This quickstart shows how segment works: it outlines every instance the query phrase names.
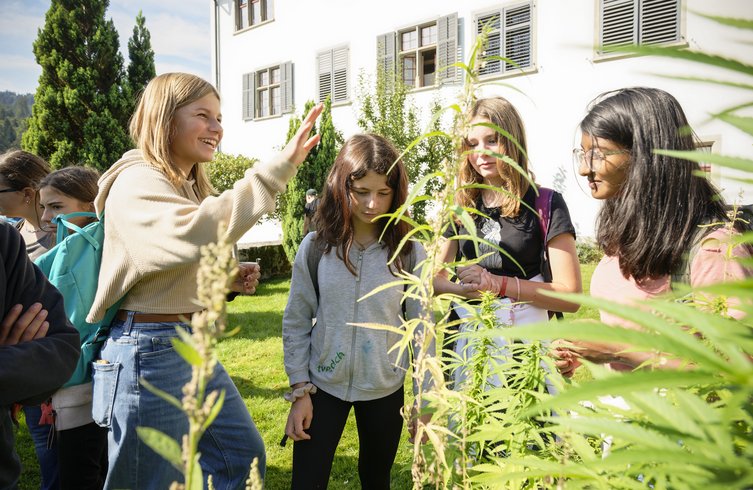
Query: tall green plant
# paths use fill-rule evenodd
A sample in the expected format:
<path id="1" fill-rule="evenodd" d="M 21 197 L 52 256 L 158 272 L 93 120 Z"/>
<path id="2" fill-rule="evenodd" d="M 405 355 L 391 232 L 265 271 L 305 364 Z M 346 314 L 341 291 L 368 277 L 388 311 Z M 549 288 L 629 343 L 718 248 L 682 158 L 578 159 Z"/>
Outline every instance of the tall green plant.
<path id="1" fill-rule="evenodd" d="M 753 313 L 753 279 L 738 283 L 718 285 L 697 291 L 691 304 L 665 300 L 648 302 L 643 310 L 576 295 L 554 295 L 620 316 L 643 329 L 629 330 L 590 321 L 559 322 L 555 330 L 548 324 L 500 329 L 488 328 L 470 334 L 481 345 L 491 346 L 488 339 L 502 335 L 509 341 L 545 342 L 557 338 L 628 344 L 637 349 L 664 354 L 657 359 L 680 358 L 690 370 L 660 369 L 618 373 L 587 364 L 589 374 L 567 384 L 536 347 L 496 366 L 482 362 L 487 348 L 467 363 L 483 370 L 469 391 L 451 389 L 444 380 L 445 364 L 427 354 L 431 342 L 451 333 L 453 326 L 446 313 L 435 318 L 428 312 L 422 318 L 404 322 L 405 336 L 394 348 L 404 350 L 416 339 L 424 346 L 413 359 L 413 375 L 418 386 L 417 403 L 434 416 L 428 424 L 419 420 L 412 471 L 414 488 L 461 488 L 753 488 L 753 331 L 750 318 Z M 457 103 L 448 106 L 453 121 L 450 133 L 440 133 L 452 141 L 454 153 L 432 176 L 444 184 L 434 196 L 437 214 L 424 223 L 411 219 L 407 211 L 416 201 L 429 198 L 414 187 L 405 206 L 390 218 L 412 223 L 411 237 L 424 243 L 428 257 L 417 275 L 401 274 L 395 284 L 408 284 L 407 294 L 421 301 L 425 312 L 446 311 L 446 301 L 464 302 L 448 295 L 434 296 L 432 279 L 438 271 L 457 265 L 443 262 L 439 254 L 443 232 L 451 221 L 463 223 L 471 240 L 476 230 L 470 211 L 454 206 L 455 178 L 460 163 L 465 157 L 460 144 L 470 125 L 463 116 L 474 101 L 479 84 L 475 64 L 484 42 L 481 35 L 466 64 L 457 65 L 465 71 L 465 85 Z M 753 67 L 736 60 L 674 48 L 632 47 L 632 52 L 677 58 L 706 63 L 753 77 Z M 487 374 L 509 375 L 516 372 L 518 379 L 539 380 L 545 375 L 559 393 L 555 397 L 536 389 L 482 388 L 481 378 Z M 692 152 L 681 157 L 753 171 L 752 159 Z M 753 119 L 740 111 L 753 103 L 725 110 L 715 117 L 753 135 Z M 746 318 L 740 322 L 722 316 L 725 298 L 740 298 Z M 711 18 L 723 24 L 753 30 L 753 21 Z M 423 134 L 405 147 L 408 153 L 433 134 Z M 714 313 L 703 310 L 708 304 L 701 294 L 713 295 Z M 426 392 L 422 388 L 425 376 L 433 377 L 434 386 Z M 753 88 L 753 83 L 734 83 L 739 87 Z M 422 436 L 428 437 L 427 445 L 421 445 Z"/>
<path id="2" fill-rule="evenodd" d="M 569 444 L 568 458 L 555 465 L 540 457 L 522 458 L 480 468 L 484 473 L 476 481 L 499 487 L 523 475 L 550 476 L 569 488 L 632 488 L 723 489 L 753 487 L 753 319 L 753 279 L 698 288 L 690 291 L 691 301 L 677 302 L 670 297 L 645 302 L 645 310 L 581 296 L 559 296 L 581 304 L 595 307 L 634 323 L 640 330 L 625 329 L 592 322 L 572 321 L 560 323 L 555 334 L 546 326 L 532 326 L 513 329 L 515 338 L 546 340 L 556 336 L 569 339 L 626 344 L 639 351 L 656 352 L 658 364 L 670 359 L 680 360 L 685 369 L 647 369 L 626 373 L 609 372 L 597 366 L 587 365 L 590 373 L 586 381 L 574 382 L 571 388 L 531 409 L 528 414 L 547 422 L 550 434 Z M 620 49 L 633 54 L 667 57 L 724 69 L 749 78 L 748 83 L 677 76 L 684 80 L 753 89 L 753 66 L 730 58 L 674 47 L 633 46 Z M 753 171 L 753 159 L 696 152 L 657 151 L 661 153 L 700 162 L 708 162 L 749 172 Z M 752 101 L 727 109 L 713 117 L 753 136 L 753 119 L 741 110 L 753 105 Z M 753 20 L 703 16 L 722 25 L 753 31 Z M 736 298 L 736 307 L 746 316 L 741 320 L 730 319 L 723 314 L 729 310 L 729 298 Z M 607 444 L 594 446 L 582 442 L 606 437 Z M 731 244 L 752 241 L 749 233 Z M 558 416 L 543 415 L 542 410 L 553 410 Z M 739 179 L 751 183 L 750 175 Z"/>
<path id="3" fill-rule="evenodd" d="M 296 175 L 288 184 L 285 192 L 280 196 L 278 210 L 283 230 L 283 246 L 289 261 L 293 262 L 303 236 L 303 230 L 305 195 L 306 191 L 311 188 L 316 189 L 321 194 L 328 173 L 343 143 L 343 136 L 335 127 L 332 119 L 331 106 L 331 101 L 328 97 L 324 104 L 324 108 L 312 133 L 321 135 L 320 143 L 310 151 L 304 163 L 300 166 Z M 286 142 L 294 135 L 302 122 L 302 117 L 291 117 Z M 303 114 L 307 114 L 310 108 L 314 105 L 313 101 L 309 101 L 305 104 Z"/>

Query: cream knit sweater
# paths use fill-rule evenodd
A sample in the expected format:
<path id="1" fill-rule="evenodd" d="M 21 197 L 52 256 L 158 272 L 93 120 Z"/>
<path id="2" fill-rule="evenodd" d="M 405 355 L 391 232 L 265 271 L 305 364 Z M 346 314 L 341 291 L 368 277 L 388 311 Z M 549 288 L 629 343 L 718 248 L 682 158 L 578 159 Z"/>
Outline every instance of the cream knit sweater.
<path id="1" fill-rule="evenodd" d="M 105 212 L 105 240 L 97 294 L 86 321 L 93 322 L 101 319 L 107 309 L 123 296 L 122 309 L 148 313 L 190 313 L 204 309 L 197 302 L 196 280 L 201 246 L 216 241 L 218 222 L 225 221 L 228 226 L 227 235 L 234 243 L 263 215 L 275 209 L 275 195 L 283 190 L 296 171 L 295 165 L 280 158 L 258 165 L 246 171 L 244 178 L 235 183 L 234 188 L 216 196 L 211 196 L 200 202 L 190 180 L 177 188 L 155 167 L 143 160 L 140 150 L 130 150 L 99 179 L 99 193 L 94 203 L 98 213 Z"/>

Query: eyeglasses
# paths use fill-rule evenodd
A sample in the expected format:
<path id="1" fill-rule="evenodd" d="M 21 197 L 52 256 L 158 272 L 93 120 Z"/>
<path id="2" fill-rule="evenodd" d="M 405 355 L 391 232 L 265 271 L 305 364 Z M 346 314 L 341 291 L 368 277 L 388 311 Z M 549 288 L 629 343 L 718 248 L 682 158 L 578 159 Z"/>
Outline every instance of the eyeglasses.
<path id="1" fill-rule="evenodd" d="M 584 165 L 588 167 L 591 172 L 601 169 L 603 163 L 608 156 L 620 154 L 630 153 L 630 150 L 625 149 L 604 151 L 597 149 L 592 149 L 585 151 L 580 148 L 575 148 L 573 151 L 573 158 L 576 165 Z"/>
<path id="2" fill-rule="evenodd" d="M 0 190 L 0 193 L 13 192 L 19 192 L 15 189 L 9 188 L 5 189 Z"/>

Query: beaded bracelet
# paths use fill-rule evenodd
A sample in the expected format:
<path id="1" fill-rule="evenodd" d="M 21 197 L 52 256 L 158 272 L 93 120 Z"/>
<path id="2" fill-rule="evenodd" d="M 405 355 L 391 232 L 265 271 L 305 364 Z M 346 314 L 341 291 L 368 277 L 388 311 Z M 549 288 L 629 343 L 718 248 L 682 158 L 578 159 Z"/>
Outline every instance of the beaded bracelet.
<path id="1" fill-rule="evenodd" d="M 311 394 L 315 394 L 317 391 L 317 387 L 311 383 L 307 383 L 307 384 L 301 387 L 292 390 L 284 394 L 283 397 L 288 401 L 292 403 L 301 398 L 307 393 Z"/>

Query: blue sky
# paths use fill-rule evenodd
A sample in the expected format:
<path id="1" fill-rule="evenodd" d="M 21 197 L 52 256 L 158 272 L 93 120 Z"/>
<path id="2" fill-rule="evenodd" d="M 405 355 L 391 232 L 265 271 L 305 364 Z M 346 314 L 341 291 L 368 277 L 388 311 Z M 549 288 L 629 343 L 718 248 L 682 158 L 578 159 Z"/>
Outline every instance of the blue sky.
<path id="1" fill-rule="evenodd" d="M 112 18 L 120 35 L 120 47 L 127 65 L 127 40 L 131 36 L 137 13 L 141 8 L 146 18 L 146 25 L 150 32 L 157 73 L 176 71 L 190 72 L 209 80 L 211 75 L 210 3 L 205 0 L 154 0 L 150 1 L 124 0 L 110 0 L 110 5 L 106 13 L 106 18 Z M 0 91 L 7 90 L 20 93 L 34 93 L 41 70 L 34 57 L 32 45 L 37 36 L 37 30 L 43 26 L 45 15 L 51 2 L 47 0 L 3 0 L 3 14 L 0 18 L 0 59 L 2 63 L 0 74 Z"/>

